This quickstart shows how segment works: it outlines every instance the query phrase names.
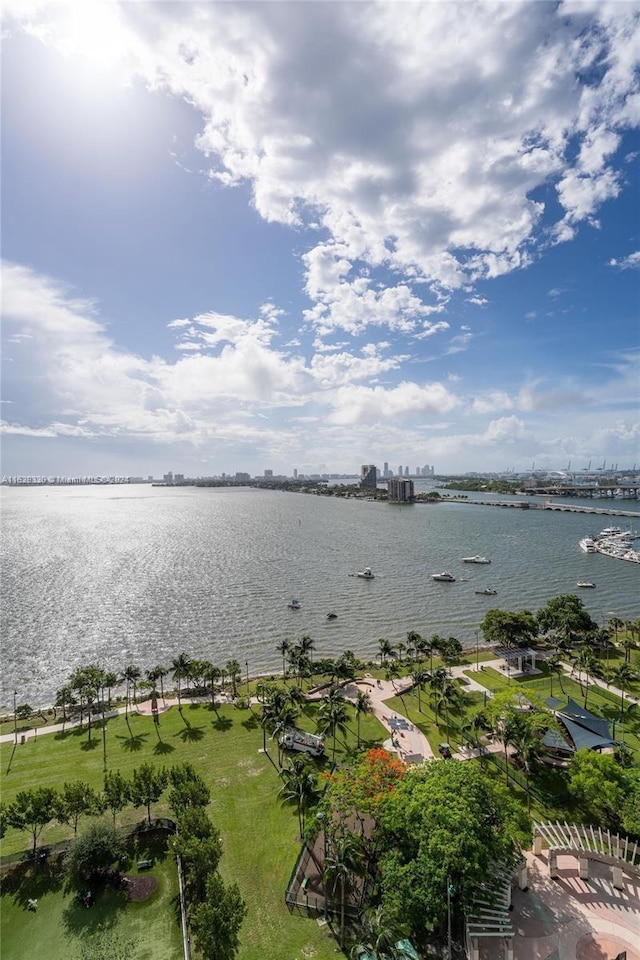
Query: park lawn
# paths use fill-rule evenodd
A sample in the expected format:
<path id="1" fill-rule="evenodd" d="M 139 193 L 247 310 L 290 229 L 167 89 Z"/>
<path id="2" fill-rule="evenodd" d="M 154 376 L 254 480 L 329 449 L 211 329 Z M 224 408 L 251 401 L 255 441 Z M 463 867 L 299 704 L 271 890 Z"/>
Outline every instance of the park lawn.
<path id="1" fill-rule="evenodd" d="M 106 766 L 130 777 L 132 769 L 146 762 L 167 766 L 188 761 L 194 764 L 211 789 L 210 817 L 221 832 L 224 848 L 220 869 L 226 881 L 236 881 L 249 909 L 242 928 L 239 960 L 275 960 L 311 956 L 316 960 L 334 958 L 336 943 L 314 921 L 288 912 L 284 900 L 286 886 L 300 848 L 296 808 L 280 804 L 276 742 L 268 741 L 269 756 L 262 753 L 262 732 L 255 713 L 225 705 L 214 711 L 204 704 L 184 704 L 181 713 L 175 707 L 161 716 L 158 730 L 150 718 L 132 714 L 128 726 L 123 716 L 106 721 Z M 0 758 L 3 774 L 3 800 L 9 803 L 19 790 L 42 784 L 60 789 L 65 781 L 83 780 L 99 791 L 103 782 L 104 751 L 102 733 L 95 724 L 90 747 L 86 730 L 74 730 L 64 735 L 43 735 L 13 749 L 13 744 L 2 744 Z M 362 739 L 379 744 L 383 729 L 374 717 L 365 717 L 361 723 Z M 4 842 L 5 854 L 29 847 L 29 835 L 9 830 Z M 338 737 L 336 759 L 353 749 L 356 739 L 355 722 L 352 718 L 345 744 Z M 69 829 L 58 825 L 47 828 L 38 843 L 50 843 L 69 834 Z M 128 807 L 117 821 L 118 825 L 139 822 L 147 811 Z M 171 815 L 165 796 L 152 807 L 152 816 Z M 301 725 L 314 730 L 314 707 L 301 720 Z M 332 740 L 327 739 L 326 767 L 332 757 Z"/>
<path id="2" fill-rule="evenodd" d="M 153 853 L 154 867 L 144 875 L 151 876 L 157 881 L 157 889 L 143 902 L 127 901 L 126 891 L 108 888 L 98 895 L 91 909 L 75 902 L 73 893 L 65 891 L 60 857 L 42 862 L 16 864 L 3 876 L 0 923 L 2 955 L 13 960 L 72 960 L 79 955 L 80 945 L 100 931 L 105 930 L 111 939 L 117 936 L 126 941 L 133 940 L 132 960 L 179 960 L 182 956 L 182 935 L 175 905 L 178 892 L 177 870 L 175 860 L 168 848 L 166 835 L 161 838 L 156 834 L 143 839 L 137 855 Z M 134 858 L 124 872 L 130 876 L 138 873 Z M 27 902 L 29 898 L 38 899 L 37 911 L 29 910 Z"/>

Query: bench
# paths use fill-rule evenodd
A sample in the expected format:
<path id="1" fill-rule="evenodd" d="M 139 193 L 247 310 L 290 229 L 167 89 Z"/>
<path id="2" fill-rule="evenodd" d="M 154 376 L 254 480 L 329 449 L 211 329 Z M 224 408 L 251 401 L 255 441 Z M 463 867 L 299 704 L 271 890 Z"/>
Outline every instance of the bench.
<path id="1" fill-rule="evenodd" d="M 301 888 L 300 886 L 301 891 L 306 892 L 306 888 L 310 879 L 308 875 L 306 875 L 303 879 L 301 883 Z"/>
<path id="2" fill-rule="evenodd" d="M 138 870 L 142 870 L 149 869 L 153 866 L 153 859 L 147 859 L 145 860 L 141 860 L 137 862 L 137 866 Z"/>

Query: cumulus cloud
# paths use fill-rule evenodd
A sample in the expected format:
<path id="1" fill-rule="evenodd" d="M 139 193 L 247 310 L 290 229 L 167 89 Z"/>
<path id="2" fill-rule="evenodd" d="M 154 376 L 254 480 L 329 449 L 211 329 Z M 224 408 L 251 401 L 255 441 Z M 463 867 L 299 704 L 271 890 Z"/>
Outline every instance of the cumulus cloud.
<path id="1" fill-rule="evenodd" d="M 623 258 L 618 259 L 616 258 L 611 258 L 608 262 L 608 266 L 616 267 L 621 270 L 630 269 L 640 269 L 640 251 L 636 251 Z"/>

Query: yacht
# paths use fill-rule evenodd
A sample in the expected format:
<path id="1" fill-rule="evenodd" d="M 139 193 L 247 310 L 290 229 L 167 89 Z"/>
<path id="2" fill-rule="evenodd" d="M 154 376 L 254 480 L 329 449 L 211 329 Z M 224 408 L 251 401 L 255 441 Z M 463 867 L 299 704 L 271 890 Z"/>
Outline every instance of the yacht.
<path id="1" fill-rule="evenodd" d="M 595 583 L 589 581 L 583 580 L 579 580 L 576 585 L 580 588 L 595 588 Z"/>
<path id="2" fill-rule="evenodd" d="M 473 556 L 471 557 L 466 557 L 462 558 L 462 563 L 485 564 L 490 564 L 491 560 L 486 558 L 482 556 Z"/>
<path id="3" fill-rule="evenodd" d="M 474 591 L 476 595 L 481 595 L 492 596 L 497 595 L 497 590 L 488 588 L 480 589 Z"/>
<path id="4" fill-rule="evenodd" d="M 455 577 L 450 573 L 445 571 L 441 573 L 431 575 L 432 580 L 436 581 L 447 582 L 455 582 Z"/>
<path id="5" fill-rule="evenodd" d="M 337 619 L 337 614 L 333 612 L 331 612 L 327 614 L 326 619 L 329 620 L 333 620 Z"/>
<path id="6" fill-rule="evenodd" d="M 301 609 L 301 605 L 299 600 L 297 598 L 293 598 L 289 601 L 288 605 L 289 609 L 296 610 L 297 610 Z"/>
<path id="7" fill-rule="evenodd" d="M 367 579 L 373 579 L 374 575 L 372 572 L 370 567 L 366 567 L 364 570 L 357 572 L 356 575 L 358 578 Z"/>
<path id="8" fill-rule="evenodd" d="M 579 541 L 579 545 L 583 552 L 588 553 L 596 553 L 597 549 L 595 541 L 592 537 L 587 536 L 583 538 Z"/>

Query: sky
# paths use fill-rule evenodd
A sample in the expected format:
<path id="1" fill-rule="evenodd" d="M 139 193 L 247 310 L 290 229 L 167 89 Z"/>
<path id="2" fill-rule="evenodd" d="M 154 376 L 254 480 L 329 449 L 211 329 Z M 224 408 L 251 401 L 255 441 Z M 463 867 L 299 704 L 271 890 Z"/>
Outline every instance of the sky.
<path id="1" fill-rule="evenodd" d="M 473 2 L 314 2 L 126 2 L 5 0 L 2 27 L 2 475 L 161 475 L 169 470 L 194 477 L 236 473 L 359 473 L 361 463 L 433 465 L 437 473 L 584 469 L 640 464 L 640 4 L 623 0 Z"/>

